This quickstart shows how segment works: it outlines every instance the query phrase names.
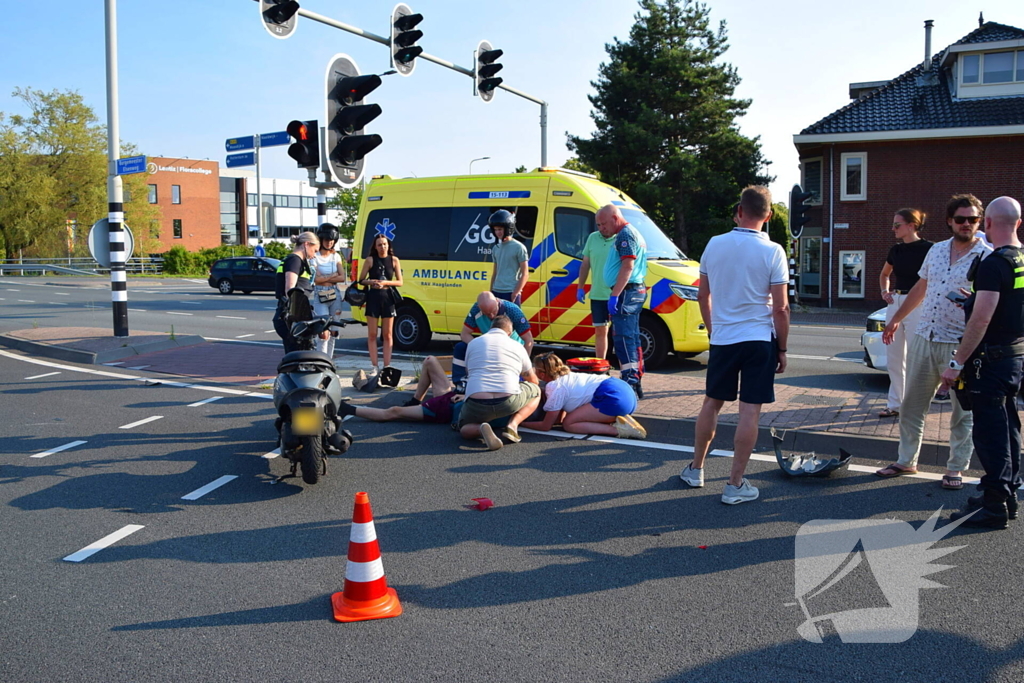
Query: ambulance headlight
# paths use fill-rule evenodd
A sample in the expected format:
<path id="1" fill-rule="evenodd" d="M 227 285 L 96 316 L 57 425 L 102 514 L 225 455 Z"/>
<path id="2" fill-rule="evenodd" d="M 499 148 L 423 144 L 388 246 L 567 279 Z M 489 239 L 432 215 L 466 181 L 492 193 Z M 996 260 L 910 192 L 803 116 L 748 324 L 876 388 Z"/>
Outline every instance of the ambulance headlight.
<path id="1" fill-rule="evenodd" d="M 671 291 L 685 300 L 694 301 L 698 301 L 698 287 L 694 286 L 689 286 L 676 283 L 671 283 L 670 286 Z"/>

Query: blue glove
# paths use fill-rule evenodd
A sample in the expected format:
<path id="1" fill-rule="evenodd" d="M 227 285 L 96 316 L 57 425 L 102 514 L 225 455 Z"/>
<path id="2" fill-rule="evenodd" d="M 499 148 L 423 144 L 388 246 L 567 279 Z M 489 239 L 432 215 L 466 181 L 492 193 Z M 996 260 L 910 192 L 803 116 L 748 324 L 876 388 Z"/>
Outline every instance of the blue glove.
<path id="1" fill-rule="evenodd" d="M 585 302 L 586 294 L 584 289 L 582 286 L 578 286 L 577 291 L 577 301 L 581 304 Z"/>
<path id="2" fill-rule="evenodd" d="M 611 315 L 619 315 L 619 297 L 615 295 L 611 295 L 608 301 L 608 310 Z"/>

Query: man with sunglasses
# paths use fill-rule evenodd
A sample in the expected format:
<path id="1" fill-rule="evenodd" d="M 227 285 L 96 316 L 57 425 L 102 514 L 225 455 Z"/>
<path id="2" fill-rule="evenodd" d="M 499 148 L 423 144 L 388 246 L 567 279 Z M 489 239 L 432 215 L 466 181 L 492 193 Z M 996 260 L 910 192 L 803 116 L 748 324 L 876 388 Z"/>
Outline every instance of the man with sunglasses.
<path id="1" fill-rule="evenodd" d="M 900 415 L 899 461 L 875 472 L 879 477 L 892 477 L 916 473 L 925 422 L 931 400 L 941 382 L 941 376 L 964 333 L 965 318 L 963 309 L 946 295 L 970 289 L 971 265 L 993 251 L 977 234 L 982 218 L 982 203 L 972 194 L 959 194 L 951 198 L 946 207 L 947 223 L 952 233 L 952 238 L 935 244 L 929 251 L 919 272 L 920 277 L 883 332 L 883 343 L 890 344 L 902 321 L 920 305 L 921 311 L 915 332 L 908 342 L 905 389 Z M 972 451 L 972 414 L 962 408 L 958 401 L 952 401 L 948 466 L 941 482 L 943 488 L 957 490 L 963 488 L 962 471 L 968 468 Z"/>

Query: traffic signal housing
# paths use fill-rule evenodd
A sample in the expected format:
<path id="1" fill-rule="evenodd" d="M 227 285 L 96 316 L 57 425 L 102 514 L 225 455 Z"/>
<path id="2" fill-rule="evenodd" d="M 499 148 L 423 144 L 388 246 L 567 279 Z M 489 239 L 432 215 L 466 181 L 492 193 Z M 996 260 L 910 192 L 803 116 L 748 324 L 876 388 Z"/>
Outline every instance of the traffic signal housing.
<path id="1" fill-rule="evenodd" d="M 289 146 L 288 155 L 296 161 L 299 168 L 316 168 L 320 166 L 319 121 L 305 121 L 293 120 L 287 125 L 286 132 L 297 141 Z"/>
<path id="2" fill-rule="evenodd" d="M 494 91 L 504 80 L 500 77 L 495 76 L 504 66 L 495 61 L 503 55 L 503 50 L 493 48 L 489 41 L 481 40 L 474 54 L 474 95 L 479 95 L 484 102 L 490 102 L 494 95 Z"/>
<path id="3" fill-rule="evenodd" d="M 296 15 L 300 8 L 299 3 L 295 0 L 260 0 L 260 11 L 265 29 L 276 38 L 284 39 L 290 37 L 298 24 Z"/>
<path id="4" fill-rule="evenodd" d="M 328 161 L 335 179 L 340 185 L 348 187 L 356 185 L 362 176 L 365 156 L 383 142 L 381 136 L 376 134 L 366 135 L 364 127 L 383 113 L 379 104 L 364 102 L 365 97 L 382 84 L 380 76 L 373 74 L 361 75 L 355 61 L 346 55 L 336 55 L 328 65 L 326 76 L 327 149 Z"/>
<path id="5" fill-rule="evenodd" d="M 794 185 L 790 194 L 789 219 L 790 223 L 789 228 L 792 239 L 798 239 L 802 231 L 804 226 L 811 220 L 807 213 L 811 207 L 804 202 L 813 197 L 815 193 L 809 192 L 804 192 L 800 185 Z"/>
<path id="6" fill-rule="evenodd" d="M 422 14 L 414 13 L 405 3 L 399 3 L 392 12 L 390 44 L 391 50 L 391 65 L 399 75 L 406 76 L 411 75 L 415 68 L 415 60 L 423 51 L 423 47 L 414 44 L 423 37 L 423 32 L 415 28 L 423 19 Z"/>

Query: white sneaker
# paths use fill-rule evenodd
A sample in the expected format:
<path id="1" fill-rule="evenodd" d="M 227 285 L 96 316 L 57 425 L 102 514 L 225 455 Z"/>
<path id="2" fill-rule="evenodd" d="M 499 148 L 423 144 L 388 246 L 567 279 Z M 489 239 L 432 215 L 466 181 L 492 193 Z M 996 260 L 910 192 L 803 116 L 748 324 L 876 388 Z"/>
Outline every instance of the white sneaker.
<path id="1" fill-rule="evenodd" d="M 755 500 L 759 497 L 759 490 L 751 485 L 744 477 L 739 487 L 726 483 L 721 500 L 722 503 L 732 505 Z"/>
<path id="2" fill-rule="evenodd" d="M 491 425 L 487 423 L 483 423 L 480 427 L 481 435 L 486 446 L 489 451 L 495 451 L 501 449 L 503 446 L 503 441 L 495 435 Z"/>
<path id="3" fill-rule="evenodd" d="M 646 439 L 647 433 L 645 429 L 631 416 L 617 416 L 615 426 L 618 438 L 633 439 Z"/>
<path id="4" fill-rule="evenodd" d="M 375 365 L 367 374 L 368 377 L 373 377 L 378 375 L 379 374 L 379 370 Z"/>
<path id="5" fill-rule="evenodd" d="M 679 477 L 687 484 L 691 487 L 700 488 L 704 486 L 704 474 L 703 469 L 695 469 L 691 467 L 692 463 L 686 466 L 680 473 Z"/>

